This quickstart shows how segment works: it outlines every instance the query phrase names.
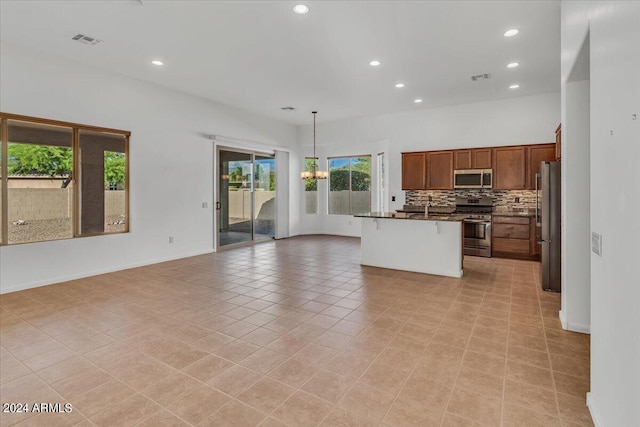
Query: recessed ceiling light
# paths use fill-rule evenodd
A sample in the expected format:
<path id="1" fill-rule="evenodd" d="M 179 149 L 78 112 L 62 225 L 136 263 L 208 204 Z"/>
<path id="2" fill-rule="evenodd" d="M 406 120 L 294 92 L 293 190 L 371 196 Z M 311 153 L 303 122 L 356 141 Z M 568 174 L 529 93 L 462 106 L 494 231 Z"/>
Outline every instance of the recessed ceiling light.
<path id="1" fill-rule="evenodd" d="M 517 62 L 513 62 L 508 64 L 507 63 L 507 68 L 515 68 L 519 66 L 520 64 Z"/>
<path id="2" fill-rule="evenodd" d="M 509 89 L 516 89 L 520 87 L 520 85 L 518 84 L 513 84 L 509 86 Z"/>
<path id="3" fill-rule="evenodd" d="M 424 101 L 421 99 L 416 99 L 415 98 L 414 103 L 421 103 Z"/>
<path id="4" fill-rule="evenodd" d="M 378 60 L 373 60 L 368 64 L 371 66 L 375 67 L 381 65 L 381 62 Z"/>
<path id="5" fill-rule="evenodd" d="M 160 60 L 152 60 L 151 63 L 152 64 L 156 66 L 163 66 L 164 64 L 164 62 Z"/>
<path id="6" fill-rule="evenodd" d="M 403 83 L 398 83 L 394 86 L 397 88 L 401 88 L 405 87 L 405 84 Z"/>
<path id="7" fill-rule="evenodd" d="M 294 7 L 293 10 L 296 14 L 305 14 L 309 12 L 309 7 L 303 4 L 299 4 Z"/>
<path id="8" fill-rule="evenodd" d="M 512 37 L 518 34 L 519 32 L 519 30 L 517 29 L 508 29 L 504 34 L 505 37 Z"/>

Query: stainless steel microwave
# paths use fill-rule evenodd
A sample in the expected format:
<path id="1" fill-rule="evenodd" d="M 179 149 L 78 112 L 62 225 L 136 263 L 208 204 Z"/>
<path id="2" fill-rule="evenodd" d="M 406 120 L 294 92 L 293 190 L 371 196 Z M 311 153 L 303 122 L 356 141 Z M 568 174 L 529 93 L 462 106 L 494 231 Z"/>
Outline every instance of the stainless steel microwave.
<path id="1" fill-rule="evenodd" d="M 492 169 L 472 169 L 470 170 L 454 170 L 454 188 L 459 189 L 487 188 L 488 189 L 492 188 Z"/>

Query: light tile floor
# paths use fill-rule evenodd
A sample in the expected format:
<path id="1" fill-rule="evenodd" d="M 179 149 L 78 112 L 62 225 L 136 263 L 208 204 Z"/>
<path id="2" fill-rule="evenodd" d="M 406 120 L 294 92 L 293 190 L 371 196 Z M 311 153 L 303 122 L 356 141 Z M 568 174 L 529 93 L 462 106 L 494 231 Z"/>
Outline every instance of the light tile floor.
<path id="1" fill-rule="evenodd" d="M 560 295 L 540 291 L 537 262 L 466 257 L 463 280 L 359 266 L 359 239 L 315 236 L 300 237 L 118 272 L 0 296 L 0 395 L 3 403 L 72 403 L 72 413 L 1 413 L 0 425 L 198 426 L 475 426 L 592 426 L 584 400 L 589 388 L 589 336 L 563 331 L 557 319 Z"/>

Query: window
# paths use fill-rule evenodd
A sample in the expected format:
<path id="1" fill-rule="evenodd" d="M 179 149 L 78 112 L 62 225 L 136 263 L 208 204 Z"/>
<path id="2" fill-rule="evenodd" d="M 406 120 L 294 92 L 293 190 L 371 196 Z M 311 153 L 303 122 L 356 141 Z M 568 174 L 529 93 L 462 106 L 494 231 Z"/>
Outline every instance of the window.
<path id="1" fill-rule="evenodd" d="M 4 245 L 64 239 L 80 236 L 102 234 L 128 231 L 128 163 L 127 152 L 129 132 L 6 114 L 0 114 L 0 170 L 2 189 L 0 200 L 0 243 Z"/>
<path id="2" fill-rule="evenodd" d="M 79 235 L 90 235 L 123 231 L 127 230 L 126 223 L 125 192 L 126 176 L 126 137 L 122 135 L 79 129 L 79 159 L 80 201 Z"/>
<path id="3" fill-rule="evenodd" d="M 371 208 L 371 184 L 370 180 L 371 176 L 371 156 L 350 156 L 352 157 L 329 158 L 329 198 L 328 202 L 329 214 L 333 214 L 350 215 L 370 212 Z"/>
<path id="4" fill-rule="evenodd" d="M 304 179 L 305 191 L 305 214 L 317 214 L 318 196 L 318 179 Z M 305 171 L 312 172 L 318 168 L 313 166 L 317 166 L 318 159 L 311 157 L 305 157 Z"/>
<path id="5" fill-rule="evenodd" d="M 385 154 L 380 152 L 377 156 L 377 167 L 378 185 L 377 210 L 381 212 L 387 212 L 387 206 L 385 194 L 385 163 L 384 165 Z"/>

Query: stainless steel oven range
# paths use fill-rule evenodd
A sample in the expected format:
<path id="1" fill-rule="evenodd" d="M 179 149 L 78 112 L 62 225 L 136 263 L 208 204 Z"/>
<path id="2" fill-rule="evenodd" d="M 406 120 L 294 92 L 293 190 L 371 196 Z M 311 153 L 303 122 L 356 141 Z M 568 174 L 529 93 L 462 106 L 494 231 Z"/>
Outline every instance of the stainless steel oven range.
<path id="1" fill-rule="evenodd" d="M 464 224 L 464 254 L 474 256 L 491 257 L 491 215 L 493 208 L 493 201 L 490 197 L 474 198 L 466 198 L 456 197 L 456 214 L 461 214 L 465 215 Z"/>

